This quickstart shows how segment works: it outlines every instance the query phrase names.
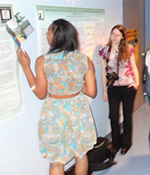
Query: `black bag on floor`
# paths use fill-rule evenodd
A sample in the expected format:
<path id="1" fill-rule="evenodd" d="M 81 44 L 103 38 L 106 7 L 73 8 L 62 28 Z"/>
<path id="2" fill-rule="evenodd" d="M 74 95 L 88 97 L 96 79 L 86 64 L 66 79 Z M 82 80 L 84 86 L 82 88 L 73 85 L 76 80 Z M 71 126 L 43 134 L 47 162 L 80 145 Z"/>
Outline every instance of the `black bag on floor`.
<path id="1" fill-rule="evenodd" d="M 114 160 L 116 153 L 114 149 L 113 148 L 112 142 L 108 139 L 103 137 L 99 137 L 97 140 L 97 142 L 95 146 L 94 144 L 94 148 L 87 153 L 89 165 L 88 172 L 89 175 L 92 174 L 93 171 L 98 171 L 106 169 L 110 167 L 115 164 L 117 163 Z"/>

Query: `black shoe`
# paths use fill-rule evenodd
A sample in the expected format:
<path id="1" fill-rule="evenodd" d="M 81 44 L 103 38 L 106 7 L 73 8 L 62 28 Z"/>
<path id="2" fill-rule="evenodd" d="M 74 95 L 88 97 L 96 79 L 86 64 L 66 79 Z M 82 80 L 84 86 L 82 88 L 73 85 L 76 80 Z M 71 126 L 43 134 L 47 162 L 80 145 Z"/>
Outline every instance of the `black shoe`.
<path id="1" fill-rule="evenodd" d="M 121 151 L 122 156 L 123 155 L 127 153 L 130 148 L 122 148 Z"/>

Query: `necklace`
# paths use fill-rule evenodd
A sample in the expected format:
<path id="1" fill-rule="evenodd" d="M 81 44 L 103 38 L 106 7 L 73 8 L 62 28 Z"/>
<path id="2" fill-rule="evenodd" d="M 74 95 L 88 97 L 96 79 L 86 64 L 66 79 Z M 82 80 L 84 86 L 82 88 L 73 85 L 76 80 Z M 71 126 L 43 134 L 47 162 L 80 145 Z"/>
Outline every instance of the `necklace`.
<path id="1" fill-rule="evenodd" d="M 117 47 L 112 47 L 112 51 L 115 53 L 118 52 L 118 47 L 116 48 Z"/>

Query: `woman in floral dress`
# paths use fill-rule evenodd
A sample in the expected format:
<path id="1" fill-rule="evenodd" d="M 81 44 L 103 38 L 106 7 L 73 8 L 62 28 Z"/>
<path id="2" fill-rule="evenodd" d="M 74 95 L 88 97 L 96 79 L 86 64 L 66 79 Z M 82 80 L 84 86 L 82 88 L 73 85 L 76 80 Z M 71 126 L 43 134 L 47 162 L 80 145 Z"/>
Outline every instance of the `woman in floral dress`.
<path id="1" fill-rule="evenodd" d="M 41 112 L 41 115 L 39 123 L 39 139 L 40 151 L 43 157 L 50 160 L 50 166 L 49 175 L 64 175 L 64 165 L 74 158 L 76 159 L 75 171 L 76 175 L 87 175 L 88 163 L 86 153 L 91 149 L 96 142 L 96 131 L 91 111 L 85 95 L 94 98 L 96 95 L 96 85 L 94 69 L 92 61 L 86 56 L 78 51 L 78 34 L 76 28 L 69 22 L 63 19 L 57 19 L 49 27 L 46 35 L 48 41 L 51 46 L 49 52 L 37 58 L 35 66 L 36 78 L 33 74 L 30 67 L 30 59 L 26 52 L 23 52 L 20 47 L 17 51 L 18 59 L 23 69 L 30 87 L 39 99 L 45 99 Z"/>

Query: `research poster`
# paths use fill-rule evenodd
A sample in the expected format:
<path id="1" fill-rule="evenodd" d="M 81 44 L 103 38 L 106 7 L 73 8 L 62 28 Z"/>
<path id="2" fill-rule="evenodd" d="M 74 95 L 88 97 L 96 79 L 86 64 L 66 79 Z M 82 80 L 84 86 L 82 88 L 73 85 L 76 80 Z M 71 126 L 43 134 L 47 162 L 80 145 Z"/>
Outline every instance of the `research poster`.
<path id="1" fill-rule="evenodd" d="M 61 18 L 65 19 L 69 21 L 77 28 L 79 35 L 80 47 L 80 51 L 88 56 L 92 59 L 96 66 L 99 66 L 99 58 L 97 50 L 102 43 L 103 45 L 105 38 L 105 13 L 104 9 L 98 9 L 84 8 L 68 7 L 40 6 L 36 6 L 37 16 L 37 22 L 38 42 L 38 49 L 39 55 L 45 53 L 49 50 L 49 46 L 46 39 L 46 33 L 49 26 L 54 20 Z"/>
<path id="2" fill-rule="evenodd" d="M 13 12 L 13 8 L 11 4 L 0 4 L 0 122 L 4 121 L 11 118 L 15 116 L 23 111 L 23 96 L 21 82 L 19 69 L 17 59 L 16 50 L 16 46 L 13 40 L 10 36 L 6 30 L 6 23 L 12 18 Z"/>

